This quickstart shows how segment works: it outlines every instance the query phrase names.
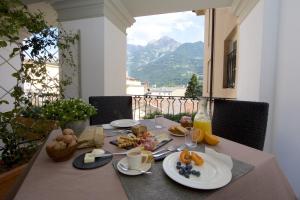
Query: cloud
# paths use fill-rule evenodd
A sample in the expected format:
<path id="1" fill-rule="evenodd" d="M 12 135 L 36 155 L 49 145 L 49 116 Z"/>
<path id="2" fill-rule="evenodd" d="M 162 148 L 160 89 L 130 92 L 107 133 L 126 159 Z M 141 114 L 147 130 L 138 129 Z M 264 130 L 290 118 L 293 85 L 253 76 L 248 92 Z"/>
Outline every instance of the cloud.
<path id="1" fill-rule="evenodd" d="M 156 40 L 163 36 L 169 36 L 180 42 L 193 42 L 201 40 L 203 41 L 204 33 L 204 17 L 200 16 L 196 16 L 196 14 L 192 12 L 183 12 L 179 13 L 174 13 L 158 15 L 149 16 L 141 17 L 137 17 L 135 22 L 132 27 L 127 29 L 127 39 L 129 44 L 144 45 L 153 40 Z"/>

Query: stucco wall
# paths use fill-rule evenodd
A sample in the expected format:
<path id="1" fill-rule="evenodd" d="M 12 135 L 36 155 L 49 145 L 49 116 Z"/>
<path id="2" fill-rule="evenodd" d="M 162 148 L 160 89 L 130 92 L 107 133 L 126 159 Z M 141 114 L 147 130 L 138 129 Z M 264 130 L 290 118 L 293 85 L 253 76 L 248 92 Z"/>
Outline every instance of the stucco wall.
<path id="1" fill-rule="evenodd" d="M 220 8 L 216 10 L 215 33 L 215 48 L 214 63 L 213 92 L 213 96 L 218 97 L 234 98 L 236 97 L 236 93 L 235 89 L 225 88 L 223 88 L 223 79 L 224 67 L 225 45 L 225 41 L 231 33 L 237 26 L 237 19 L 232 13 L 230 8 Z"/>
<path id="2" fill-rule="evenodd" d="M 298 153 L 300 149 L 298 142 L 300 138 L 299 133 L 300 105 L 300 93 L 297 88 L 299 79 L 300 69 L 299 53 L 300 51 L 300 41 L 299 37 L 300 31 L 300 26 L 298 22 L 300 15 L 298 9 L 300 6 L 300 2 L 292 0 L 281 1 L 275 0 L 260 0 L 247 18 L 241 23 L 240 34 L 240 64 L 238 88 L 238 99 L 264 101 L 270 104 L 268 129 L 265 146 L 265 150 L 274 153 L 285 175 L 286 175 L 298 197 L 300 196 L 300 176 L 298 176 L 298 171 L 300 164 Z"/>
<path id="3" fill-rule="evenodd" d="M 300 15 L 299 11 L 300 5 L 300 1 L 290 0 L 281 1 L 280 10 L 278 45 L 277 73 L 276 84 L 275 105 L 274 120 L 274 138 L 273 149 L 284 172 L 288 177 L 299 199 L 300 196 L 300 179 L 299 172 L 300 164 L 299 155 L 300 147 L 299 143 L 300 139 L 300 128 L 299 124 L 300 120 L 300 104 L 299 106 L 300 98 L 299 86 L 300 63 L 299 57 L 300 47 L 300 22 L 299 24 Z"/>
<path id="4" fill-rule="evenodd" d="M 260 80 L 262 52 L 262 45 L 263 23 L 263 16 L 264 0 L 261 0 L 251 12 L 244 20 L 240 25 L 239 30 L 239 68 L 237 76 L 238 77 L 237 84 L 237 99 L 244 100 L 255 101 L 259 101 Z"/>
<path id="5" fill-rule="evenodd" d="M 237 18 L 233 14 L 230 8 L 217 8 L 215 12 L 215 36 L 214 49 L 214 63 L 213 88 L 213 96 L 216 97 L 236 98 L 236 89 L 223 88 L 224 59 L 225 41 L 231 33 L 237 26 Z M 210 70 L 211 62 L 210 64 L 211 56 L 211 46 L 210 42 L 211 38 L 211 28 L 212 24 L 211 19 L 211 11 L 206 10 L 205 19 L 205 41 L 204 64 L 204 68 L 203 89 L 203 96 L 209 96 L 210 80 Z"/>

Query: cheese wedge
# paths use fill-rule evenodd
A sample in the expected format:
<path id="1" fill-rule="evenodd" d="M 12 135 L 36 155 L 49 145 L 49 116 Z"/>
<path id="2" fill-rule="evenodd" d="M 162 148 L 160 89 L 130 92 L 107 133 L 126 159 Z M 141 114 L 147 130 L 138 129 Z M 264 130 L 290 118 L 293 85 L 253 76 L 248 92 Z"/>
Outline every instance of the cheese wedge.
<path id="1" fill-rule="evenodd" d="M 91 163 L 95 162 L 95 158 L 93 154 L 91 153 L 86 153 L 84 158 L 84 162 L 85 164 L 90 163 Z"/>

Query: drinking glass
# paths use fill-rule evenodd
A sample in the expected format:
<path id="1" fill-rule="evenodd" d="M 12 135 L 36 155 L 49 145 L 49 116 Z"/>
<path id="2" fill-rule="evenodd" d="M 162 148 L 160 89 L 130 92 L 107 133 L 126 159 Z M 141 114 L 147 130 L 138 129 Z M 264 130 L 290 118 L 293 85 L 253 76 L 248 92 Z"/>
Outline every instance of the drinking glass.
<path id="1" fill-rule="evenodd" d="M 154 117 L 155 121 L 155 128 L 159 128 L 157 129 L 163 128 L 161 121 L 161 118 L 165 117 L 162 115 L 155 115 L 155 119 Z"/>

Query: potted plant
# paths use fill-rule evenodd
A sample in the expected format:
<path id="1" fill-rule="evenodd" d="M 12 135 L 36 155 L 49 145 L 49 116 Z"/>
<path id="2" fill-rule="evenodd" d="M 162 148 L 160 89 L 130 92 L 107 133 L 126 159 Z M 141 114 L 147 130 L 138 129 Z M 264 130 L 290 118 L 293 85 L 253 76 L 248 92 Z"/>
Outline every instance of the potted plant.
<path id="1" fill-rule="evenodd" d="M 19 129 L 18 133 L 21 138 L 25 140 L 42 140 L 47 137 L 48 134 L 54 129 L 58 127 L 58 122 L 54 120 L 47 120 L 43 114 L 43 107 L 35 106 L 28 106 L 24 108 L 21 111 L 20 115 L 16 117 L 16 121 L 24 127 L 25 127 L 25 131 L 24 128 Z"/>
<path id="2" fill-rule="evenodd" d="M 15 113 L 11 112 L 6 112 L 4 113 L 0 113 L 0 137 L 5 145 L 1 147 L 0 170 L 0 189 L 1 187 L 0 199 L 4 199 L 6 195 L 10 190 L 13 186 L 17 178 L 27 166 L 27 163 L 38 149 L 39 142 L 37 141 L 23 142 L 18 132 L 21 129 L 25 130 L 22 124 L 19 124 L 16 119 Z"/>
<path id="3" fill-rule="evenodd" d="M 96 114 L 96 108 L 91 105 L 87 103 L 80 99 L 62 99 L 48 104 L 44 106 L 43 111 L 44 116 L 48 119 L 53 120 L 58 120 L 61 127 L 62 128 L 70 128 L 74 130 L 74 131 L 77 135 L 81 133 L 87 125 L 89 121 L 87 121 L 89 117 Z"/>

